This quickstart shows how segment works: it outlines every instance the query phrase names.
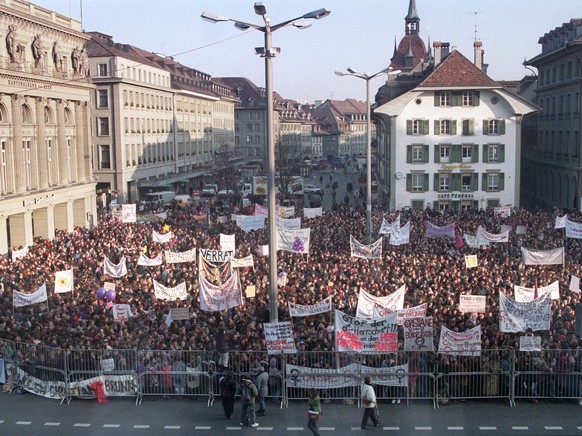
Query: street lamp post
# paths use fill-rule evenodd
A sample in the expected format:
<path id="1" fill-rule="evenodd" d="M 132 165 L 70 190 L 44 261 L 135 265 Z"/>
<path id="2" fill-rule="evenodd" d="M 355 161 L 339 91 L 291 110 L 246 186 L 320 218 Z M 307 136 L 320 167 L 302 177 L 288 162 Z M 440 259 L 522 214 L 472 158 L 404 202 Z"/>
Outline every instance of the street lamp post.
<path id="1" fill-rule="evenodd" d="M 348 68 L 346 73 L 337 71 L 334 73 L 339 76 L 353 76 L 365 80 L 366 84 L 366 124 L 367 156 L 367 170 L 366 177 L 367 181 L 366 202 L 366 213 L 367 217 L 366 230 L 368 244 L 372 244 L 372 203 L 371 199 L 372 195 L 371 164 L 371 117 L 370 94 L 370 81 L 381 74 L 393 75 L 400 73 L 400 70 L 393 70 L 389 67 L 374 74 L 370 75 L 356 71 L 352 68 Z"/>
<path id="2" fill-rule="evenodd" d="M 267 98 L 266 140 L 267 144 L 267 180 L 268 202 L 268 222 L 269 276 L 270 322 L 278 322 L 277 258 L 276 233 L 276 195 L 274 127 L 273 91 L 272 70 L 272 59 L 280 52 L 280 48 L 272 47 L 272 32 L 288 25 L 292 25 L 300 29 L 304 29 L 312 25 L 308 20 L 313 19 L 317 20 L 325 17 L 330 14 L 329 10 L 322 8 L 292 19 L 273 25 L 270 18 L 266 16 L 266 7 L 261 3 L 254 3 L 254 9 L 256 14 L 262 17 L 264 25 L 258 25 L 237 20 L 226 17 L 205 12 L 200 15 L 203 19 L 212 23 L 221 22 L 234 22 L 235 27 L 242 30 L 254 29 L 264 33 L 264 46 L 255 48 L 255 53 L 265 58 L 265 86 Z"/>

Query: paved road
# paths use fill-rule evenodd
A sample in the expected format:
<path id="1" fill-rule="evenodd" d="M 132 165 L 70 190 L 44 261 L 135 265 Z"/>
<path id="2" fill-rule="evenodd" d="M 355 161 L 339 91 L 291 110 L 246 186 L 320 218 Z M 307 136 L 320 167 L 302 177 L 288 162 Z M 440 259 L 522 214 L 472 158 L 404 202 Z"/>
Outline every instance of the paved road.
<path id="1" fill-rule="evenodd" d="M 257 432 L 280 436 L 285 435 L 293 436 L 310 434 L 306 426 L 306 403 L 292 402 L 287 409 L 279 409 L 272 403 L 268 403 L 267 416 L 258 419 L 260 426 L 255 429 L 238 426 L 238 420 L 227 420 L 223 417 L 220 401 L 209 407 L 204 399 L 182 399 L 158 400 L 146 398 L 139 407 L 130 399 L 112 399 L 105 405 L 98 404 L 93 400 L 74 400 L 68 405 L 29 394 L 22 395 L 0 393 L 0 435 L 7 436 L 28 434 L 33 435 L 190 435 L 194 434 L 211 435 L 250 434 Z M 582 408 L 575 402 L 552 403 L 543 401 L 538 404 L 520 403 L 513 409 L 506 403 L 471 402 L 449 404 L 436 410 L 427 402 L 418 402 L 411 404 L 380 404 L 380 414 L 384 425 L 378 428 L 364 431 L 359 426 L 362 410 L 353 405 L 334 403 L 323 404 L 324 415 L 320 423 L 321 435 L 389 434 L 394 435 L 485 435 L 489 436 L 508 435 L 582 435 Z M 234 409 L 238 415 L 241 405 L 237 403 Z"/>

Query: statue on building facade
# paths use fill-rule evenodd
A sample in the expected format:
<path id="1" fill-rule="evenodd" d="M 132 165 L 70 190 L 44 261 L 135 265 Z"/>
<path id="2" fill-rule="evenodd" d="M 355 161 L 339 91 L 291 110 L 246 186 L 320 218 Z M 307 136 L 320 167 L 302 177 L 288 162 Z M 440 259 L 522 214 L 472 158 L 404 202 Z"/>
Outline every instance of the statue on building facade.
<path id="1" fill-rule="evenodd" d="M 81 50 L 77 47 L 75 47 L 73 51 L 71 56 L 72 62 L 73 70 L 75 74 L 79 74 L 80 72 L 80 66 Z"/>
<path id="2" fill-rule="evenodd" d="M 33 55 L 34 62 L 35 68 L 44 68 L 44 55 L 45 53 L 40 34 L 35 35 L 31 46 Z"/>
<path id="3" fill-rule="evenodd" d="M 61 72 L 63 71 L 63 58 L 62 51 L 58 42 L 59 41 L 55 41 L 53 45 L 52 53 L 54 64 L 56 71 Z"/>
<path id="4" fill-rule="evenodd" d="M 17 62 L 16 55 L 17 48 L 15 38 L 16 40 L 16 26 L 10 24 L 8 27 L 9 30 L 6 36 L 6 46 L 8 54 L 10 58 L 10 62 L 13 63 Z"/>

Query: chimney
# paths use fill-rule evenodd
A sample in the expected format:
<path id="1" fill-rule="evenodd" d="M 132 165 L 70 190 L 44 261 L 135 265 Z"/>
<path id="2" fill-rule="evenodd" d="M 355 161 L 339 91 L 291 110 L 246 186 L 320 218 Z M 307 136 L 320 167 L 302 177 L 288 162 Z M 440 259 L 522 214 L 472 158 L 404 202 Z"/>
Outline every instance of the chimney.
<path id="1" fill-rule="evenodd" d="M 482 42 L 480 41 L 475 41 L 473 45 L 474 47 L 474 63 L 476 67 L 483 71 L 483 66 L 484 52 L 482 48 Z"/>
<path id="2" fill-rule="evenodd" d="M 441 63 L 442 58 L 441 49 L 441 42 L 439 41 L 435 41 L 433 42 L 434 54 L 434 65 L 436 66 Z"/>
<path id="3" fill-rule="evenodd" d="M 442 42 L 444 43 L 441 43 L 441 61 L 443 60 L 449 55 L 450 51 L 450 43 L 446 42 Z"/>

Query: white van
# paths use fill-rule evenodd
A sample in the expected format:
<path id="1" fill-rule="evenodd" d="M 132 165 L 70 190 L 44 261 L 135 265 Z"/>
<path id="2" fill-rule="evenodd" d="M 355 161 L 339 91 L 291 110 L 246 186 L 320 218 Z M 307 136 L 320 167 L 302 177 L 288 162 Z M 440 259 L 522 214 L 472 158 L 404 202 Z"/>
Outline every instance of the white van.
<path id="1" fill-rule="evenodd" d="M 150 202 L 158 202 L 160 201 L 167 205 L 171 203 L 175 198 L 177 194 L 173 191 L 161 191 L 159 192 L 155 192 L 149 193 L 145 195 L 144 200 Z"/>
<path id="2" fill-rule="evenodd" d="M 174 199 L 178 206 L 183 208 L 188 207 L 192 202 L 192 198 L 188 195 L 176 195 Z"/>

